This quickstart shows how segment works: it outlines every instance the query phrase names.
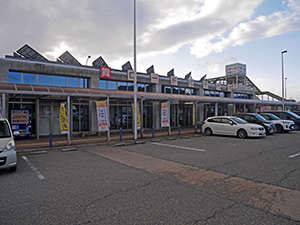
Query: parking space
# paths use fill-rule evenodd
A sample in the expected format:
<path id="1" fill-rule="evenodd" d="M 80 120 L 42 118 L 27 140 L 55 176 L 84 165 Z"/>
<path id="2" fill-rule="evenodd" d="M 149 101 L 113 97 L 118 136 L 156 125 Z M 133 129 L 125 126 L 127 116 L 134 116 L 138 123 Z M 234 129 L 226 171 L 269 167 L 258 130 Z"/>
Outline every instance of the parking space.
<path id="1" fill-rule="evenodd" d="M 233 137 L 218 136 L 181 138 L 175 140 L 163 139 L 159 142 L 146 141 L 146 143 L 119 147 L 109 145 L 80 147 L 76 151 L 64 152 L 56 150 L 49 151 L 44 154 L 18 154 L 18 168 L 16 172 L 0 171 L 1 196 L 0 201 L 3 211 L 0 217 L 1 224 L 82 224 L 86 223 L 95 224 L 205 224 L 238 223 L 273 224 L 299 224 L 300 218 L 296 217 L 299 204 L 292 201 L 300 197 L 300 157 L 299 152 L 300 132 L 291 132 L 287 134 L 276 134 L 260 139 L 240 139 Z M 279 196 L 287 201 L 281 202 L 271 196 Z"/>

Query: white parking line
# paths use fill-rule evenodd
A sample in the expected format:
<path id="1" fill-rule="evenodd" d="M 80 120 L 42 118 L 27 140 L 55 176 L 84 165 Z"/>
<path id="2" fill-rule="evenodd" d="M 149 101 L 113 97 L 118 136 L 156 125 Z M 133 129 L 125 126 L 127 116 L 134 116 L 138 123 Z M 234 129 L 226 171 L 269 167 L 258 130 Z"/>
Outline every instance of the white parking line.
<path id="1" fill-rule="evenodd" d="M 46 179 L 45 178 L 32 164 L 26 156 L 22 156 L 22 157 L 28 164 L 31 168 L 36 174 L 40 180 Z"/>
<path id="2" fill-rule="evenodd" d="M 155 142 L 151 142 L 151 144 L 154 144 L 164 146 L 183 149 L 189 150 L 196 151 L 204 152 L 206 150 L 200 149 L 199 149 L 187 147 L 172 145 L 159 143 Z"/>
<path id="3" fill-rule="evenodd" d="M 300 151 L 299 153 L 292 155 L 289 156 L 289 158 L 293 158 L 297 156 L 300 156 Z"/>

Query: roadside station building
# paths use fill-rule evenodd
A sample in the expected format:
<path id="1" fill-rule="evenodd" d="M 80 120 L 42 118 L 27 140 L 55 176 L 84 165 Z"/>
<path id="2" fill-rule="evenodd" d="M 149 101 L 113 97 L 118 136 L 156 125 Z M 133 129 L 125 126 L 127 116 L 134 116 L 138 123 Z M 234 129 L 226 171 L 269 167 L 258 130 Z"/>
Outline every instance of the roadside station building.
<path id="1" fill-rule="evenodd" d="M 120 70 L 110 68 L 101 56 L 95 60 L 91 66 L 81 65 L 68 51 L 58 57 L 56 62 L 47 59 L 28 45 L 25 45 L 11 55 L 0 59 L 0 89 L 1 111 L 14 125 L 13 129 L 20 129 L 23 133 L 36 138 L 52 133 L 54 135 L 61 133 L 59 121 L 60 105 L 65 102 L 67 107 L 70 135 L 85 134 L 98 134 L 98 126 L 96 106 L 96 101 L 106 101 L 109 113 L 110 131 L 117 131 L 121 128 L 128 131 L 132 131 L 132 109 L 134 89 L 132 68 L 130 62 L 125 63 Z M 206 75 L 199 80 L 193 80 L 190 72 L 183 78 L 176 77 L 172 68 L 166 75 L 159 75 L 155 73 L 153 65 L 144 72 L 137 72 L 137 95 L 141 120 L 141 129 L 161 129 L 161 103 L 169 102 L 169 120 L 171 129 L 177 129 L 179 125 L 183 127 L 194 127 L 208 117 L 215 115 L 231 115 L 238 111 L 254 112 L 264 109 L 281 109 L 281 98 L 269 92 L 261 92 L 246 75 L 246 65 L 238 63 L 226 66 L 227 76 L 206 79 Z M 291 109 L 297 106 L 297 102 L 285 99 L 285 106 Z M 26 122 L 21 119 L 26 117 L 29 112 L 29 118 Z M 261 98 L 264 94 L 268 98 Z"/>

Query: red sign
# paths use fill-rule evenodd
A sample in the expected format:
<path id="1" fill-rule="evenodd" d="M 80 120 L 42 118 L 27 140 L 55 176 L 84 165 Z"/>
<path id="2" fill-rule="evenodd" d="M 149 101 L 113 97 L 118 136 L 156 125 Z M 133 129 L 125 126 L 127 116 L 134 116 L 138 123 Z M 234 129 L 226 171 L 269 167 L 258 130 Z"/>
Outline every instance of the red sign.
<path id="1" fill-rule="evenodd" d="M 111 79 L 111 68 L 109 67 L 101 66 L 100 71 L 100 78 L 106 78 Z"/>

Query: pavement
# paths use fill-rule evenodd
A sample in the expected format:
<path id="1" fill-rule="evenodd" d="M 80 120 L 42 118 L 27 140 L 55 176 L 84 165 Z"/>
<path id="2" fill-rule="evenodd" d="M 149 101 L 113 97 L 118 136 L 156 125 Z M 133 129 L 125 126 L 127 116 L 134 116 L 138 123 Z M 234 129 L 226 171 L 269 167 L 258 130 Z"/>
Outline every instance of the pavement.
<path id="1" fill-rule="evenodd" d="M 98 137 L 98 135 L 75 136 L 71 138 L 71 144 L 68 146 L 67 135 L 53 135 L 51 142 L 49 136 L 40 137 L 40 139 L 32 138 L 33 139 L 25 138 L 15 138 L 17 152 L 26 152 L 46 150 L 57 149 L 70 149 L 75 148 L 81 146 L 93 145 L 114 144 L 125 144 L 132 143 L 149 140 L 156 141 L 160 138 L 183 138 L 187 135 L 200 135 L 200 130 L 198 129 L 196 134 L 195 128 L 180 129 L 180 135 L 178 130 L 172 130 L 170 135 L 168 135 L 168 130 L 155 131 L 153 139 L 152 131 L 144 131 L 144 134 L 142 138 L 140 133 L 138 130 L 138 139 L 134 141 L 134 134 L 131 132 L 123 132 L 121 141 L 119 132 L 110 132 L 110 141 L 107 141 L 107 137 L 106 133 L 101 133 Z"/>

